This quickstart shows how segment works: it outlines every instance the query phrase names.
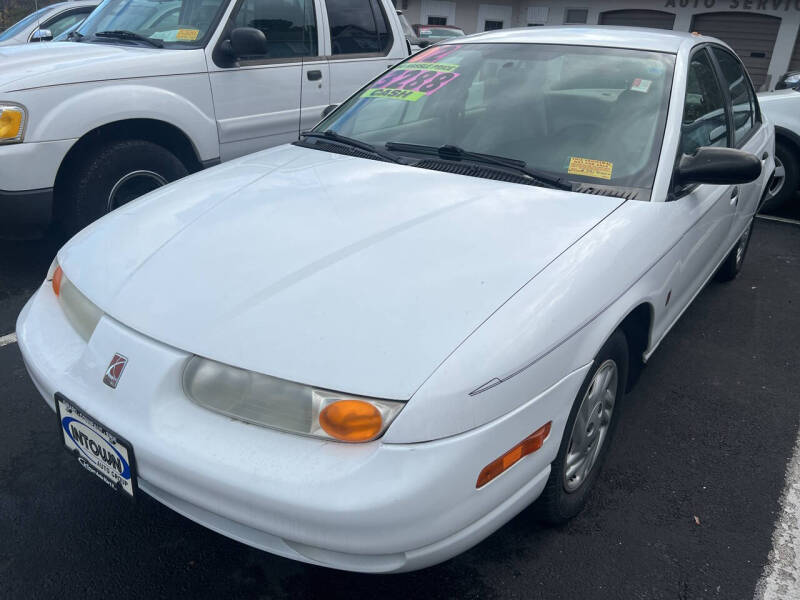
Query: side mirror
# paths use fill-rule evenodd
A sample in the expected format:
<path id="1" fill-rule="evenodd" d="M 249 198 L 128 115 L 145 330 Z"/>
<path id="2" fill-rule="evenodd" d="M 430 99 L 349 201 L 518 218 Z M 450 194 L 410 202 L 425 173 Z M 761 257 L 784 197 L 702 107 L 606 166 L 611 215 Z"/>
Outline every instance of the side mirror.
<path id="1" fill-rule="evenodd" d="M 431 45 L 431 41 L 425 40 L 420 39 L 417 43 L 417 45 L 421 48 L 425 48 Z"/>
<path id="2" fill-rule="evenodd" d="M 249 27 L 240 27 L 232 30 L 230 34 L 230 39 L 224 43 L 224 51 L 233 58 L 252 56 L 262 56 L 267 54 L 266 35 L 260 30 Z"/>
<path id="3" fill-rule="evenodd" d="M 737 149 L 710 147 L 701 147 L 692 155 L 683 155 L 678 164 L 675 174 L 675 182 L 680 185 L 695 183 L 701 183 L 723 185 L 741 184 L 751 182 L 760 176 L 762 168 L 761 162 L 756 156 Z"/>
<path id="4" fill-rule="evenodd" d="M 33 34 L 31 38 L 31 42 L 37 42 L 52 41 L 53 37 L 52 32 L 48 29 L 37 29 Z"/>

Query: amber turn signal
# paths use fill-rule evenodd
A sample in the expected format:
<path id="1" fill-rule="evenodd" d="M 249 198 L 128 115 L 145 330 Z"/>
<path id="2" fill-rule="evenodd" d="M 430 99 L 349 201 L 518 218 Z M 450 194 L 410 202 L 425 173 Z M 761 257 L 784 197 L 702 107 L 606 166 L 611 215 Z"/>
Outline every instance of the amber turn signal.
<path id="1" fill-rule="evenodd" d="M 525 456 L 539 450 L 549 435 L 552 422 L 550 421 L 523 440 L 511 449 L 487 465 L 479 474 L 476 484 L 476 488 L 480 488 L 488 483 L 521 459 Z"/>
<path id="2" fill-rule="evenodd" d="M 319 414 L 319 424 L 326 433 L 336 439 L 349 442 L 361 442 L 368 441 L 376 437 L 381 431 L 383 424 L 381 413 L 378 408 L 366 401 L 349 399 L 337 401 L 325 406 Z"/>
<path id="3" fill-rule="evenodd" d="M 63 275 L 62 269 L 59 265 L 53 273 L 52 282 L 52 287 L 55 294 L 57 297 L 60 293 L 60 291 Z"/>

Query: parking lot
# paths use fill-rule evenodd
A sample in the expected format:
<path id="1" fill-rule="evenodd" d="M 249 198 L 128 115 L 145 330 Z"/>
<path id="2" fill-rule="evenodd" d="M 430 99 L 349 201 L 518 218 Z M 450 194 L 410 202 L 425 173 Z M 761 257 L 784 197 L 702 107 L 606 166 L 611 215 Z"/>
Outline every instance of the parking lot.
<path id="1" fill-rule="evenodd" d="M 0 351 L 1 427 L 0 450 L 0 598 L 200 598 L 421 597 L 466 598 L 752 598 L 770 553 L 788 461 L 793 453 L 800 417 L 797 400 L 800 316 L 800 226 L 759 219 L 742 276 L 729 284 L 712 283 L 703 291 L 652 358 L 634 392 L 628 396 L 614 445 L 588 509 L 562 529 L 541 528 L 527 510 L 474 549 L 441 565 L 418 572 L 392 576 L 366 576 L 313 567 L 262 553 L 213 533 L 143 496 L 135 505 L 112 493 L 61 448 L 55 419 L 28 379 L 16 344 L 9 336 Z M 14 331 L 15 316 L 43 277 L 60 240 L 51 236 L 39 241 L 0 241 L 0 336 Z"/>

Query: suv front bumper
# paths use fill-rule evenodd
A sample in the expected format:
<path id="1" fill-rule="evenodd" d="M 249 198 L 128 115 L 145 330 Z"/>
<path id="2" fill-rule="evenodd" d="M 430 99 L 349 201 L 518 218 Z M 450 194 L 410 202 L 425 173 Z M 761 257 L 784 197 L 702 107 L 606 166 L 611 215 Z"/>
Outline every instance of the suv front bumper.
<path id="1" fill-rule="evenodd" d="M 0 222 L 5 230 L 10 226 L 38 226 L 45 225 L 51 220 L 53 209 L 53 190 L 58 171 L 65 157 L 76 140 L 60 140 L 49 142 L 27 142 L 16 144 L 0 145 Z"/>

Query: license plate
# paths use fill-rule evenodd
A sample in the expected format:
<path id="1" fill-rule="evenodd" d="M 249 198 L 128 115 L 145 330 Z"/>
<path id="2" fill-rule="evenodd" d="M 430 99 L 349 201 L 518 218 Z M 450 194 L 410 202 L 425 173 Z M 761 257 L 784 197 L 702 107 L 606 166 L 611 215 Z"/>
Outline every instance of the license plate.
<path id="1" fill-rule="evenodd" d="M 135 463 L 132 446 L 125 440 L 90 417 L 60 393 L 55 395 L 59 425 L 63 441 L 67 449 L 77 457 L 78 462 L 112 488 L 121 492 L 129 497 L 133 498 L 136 492 Z"/>

